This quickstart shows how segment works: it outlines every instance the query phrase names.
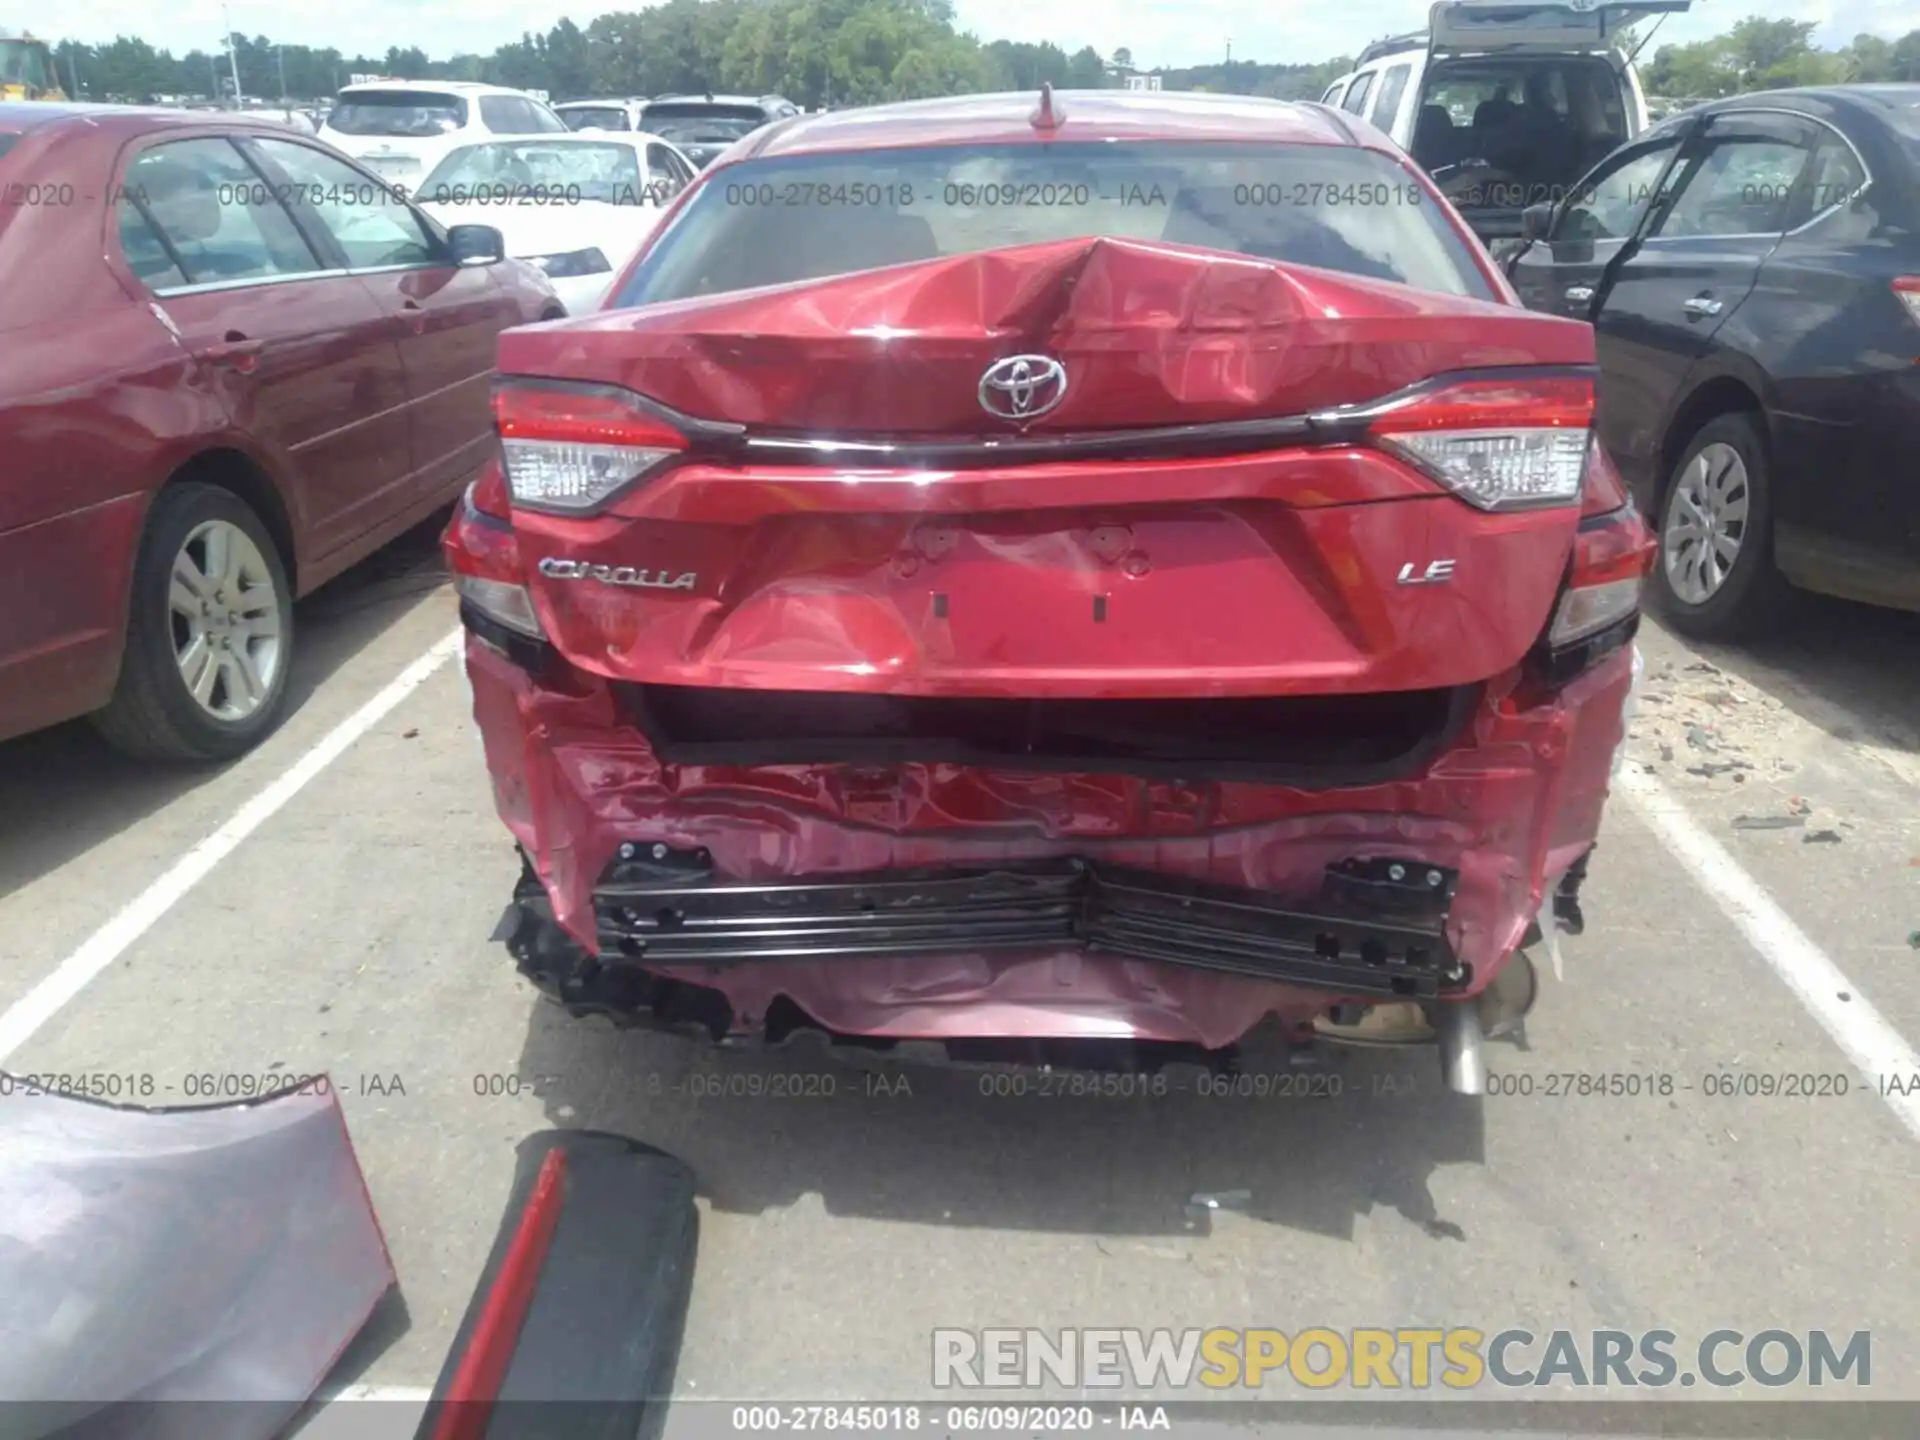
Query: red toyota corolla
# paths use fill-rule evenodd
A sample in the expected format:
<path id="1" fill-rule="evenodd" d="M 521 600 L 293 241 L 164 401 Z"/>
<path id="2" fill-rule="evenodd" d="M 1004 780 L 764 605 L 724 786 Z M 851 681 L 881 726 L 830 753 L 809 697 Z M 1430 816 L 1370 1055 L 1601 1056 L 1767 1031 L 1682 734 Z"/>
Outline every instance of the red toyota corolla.
<path id="1" fill-rule="evenodd" d="M 88 713 L 125 750 L 173 758 L 227 758 L 259 740 L 284 712 L 293 645 L 292 601 L 454 500 L 491 452 L 487 392 L 500 330 L 563 312 L 549 285 L 528 267 L 501 260 L 499 232 L 480 225 L 444 230 L 328 147 L 257 119 L 113 107 L 0 104 L 0 739 Z"/>
<path id="2" fill-rule="evenodd" d="M 1594 342 L 1588 326 L 1524 311 L 1455 213 L 1382 135 L 1324 107 L 1222 97 L 1094 93 L 956 98 L 789 120 L 741 141 L 685 194 L 598 315 L 505 334 L 493 403 L 503 462 L 472 489 L 447 537 L 469 631 L 468 667 L 499 809 L 527 860 L 509 947 L 536 983 L 578 1010 L 775 1040 L 804 1027 L 867 1044 L 906 1041 L 1118 1042 L 1129 1057 L 1228 1048 L 1256 1026 L 1356 1040 L 1437 1041 L 1454 1088 L 1479 1089 L 1481 1036 L 1513 1025 L 1533 998 L 1532 968 L 1516 949 L 1551 906 L 1571 922 L 1622 730 L 1649 537 L 1594 436 Z"/>

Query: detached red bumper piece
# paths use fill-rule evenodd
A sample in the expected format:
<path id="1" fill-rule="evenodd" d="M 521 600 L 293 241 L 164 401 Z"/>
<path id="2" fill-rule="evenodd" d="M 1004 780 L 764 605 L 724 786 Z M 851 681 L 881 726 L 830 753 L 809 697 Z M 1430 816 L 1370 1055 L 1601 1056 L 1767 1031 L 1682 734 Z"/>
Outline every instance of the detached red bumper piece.
<path id="1" fill-rule="evenodd" d="M 1294 1033 L 1436 1038 L 1455 1088 L 1477 1091 L 1480 1037 L 1523 1014 L 1534 987 L 1519 945 L 1558 890 L 1570 904 L 1594 843 L 1633 672 L 1631 643 L 1651 540 L 1594 436 L 1591 330 L 1491 301 L 1178 247 L 1078 239 L 605 315 L 506 335 L 494 400 L 504 462 L 474 487 L 446 538 L 469 632 L 468 669 L 499 810 L 528 861 L 505 937 L 525 973 L 568 1005 L 744 1038 L 811 1027 L 866 1041 L 1077 1041 L 1221 1049 L 1270 1018 Z M 994 427 L 1002 408 L 1056 379 L 1067 398 L 1042 419 Z"/>
<path id="2" fill-rule="evenodd" d="M 515 1182 L 488 1260 L 416 1433 L 416 1440 L 657 1440 L 665 1422 L 691 1289 L 698 1233 L 694 1175 L 680 1160 L 635 1141 L 600 1131 L 540 1131 L 519 1145 Z"/>

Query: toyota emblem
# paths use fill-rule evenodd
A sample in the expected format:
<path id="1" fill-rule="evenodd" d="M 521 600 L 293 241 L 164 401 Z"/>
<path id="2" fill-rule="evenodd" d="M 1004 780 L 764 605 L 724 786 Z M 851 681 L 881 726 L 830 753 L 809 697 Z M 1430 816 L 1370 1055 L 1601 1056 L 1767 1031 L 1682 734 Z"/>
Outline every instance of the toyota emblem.
<path id="1" fill-rule="evenodd" d="M 986 412 L 999 418 L 1022 421 L 1037 418 L 1057 408 L 1066 397 L 1068 386 L 1067 372 L 1059 361 L 1043 355 L 1018 355 L 997 361 L 983 373 L 978 390 L 979 403 Z"/>

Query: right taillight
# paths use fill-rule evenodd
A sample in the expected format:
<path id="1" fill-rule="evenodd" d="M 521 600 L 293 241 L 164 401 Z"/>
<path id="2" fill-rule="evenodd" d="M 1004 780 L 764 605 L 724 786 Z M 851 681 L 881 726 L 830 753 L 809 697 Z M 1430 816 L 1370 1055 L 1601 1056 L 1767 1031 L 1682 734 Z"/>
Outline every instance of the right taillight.
<path id="1" fill-rule="evenodd" d="M 1656 553 L 1655 538 L 1635 507 L 1614 465 L 1596 438 L 1587 452 L 1581 491 L 1581 512 L 1569 574 L 1544 638 L 1552 669 L 1582 668 L 1597 657 L 1587 642 L 1616 630 L 1624 642 L 1628 625 L 1638 614 L 1642 584 Z"/>
<path id="2" fill-rule="evenodd" d="M 1480 379 L 1456 382 L 1392 406 L 1369 420 L 1368 433 L 1478 509 L 1500 511 L 1572 504 L 1581 494 L 1594 416 L 1594 387 L 1591 379 L 1556 376 L 1537 379 Z"/>
<path id="3" fill-rule="evenodd" d="M 685 451 L 689 439 L 638 396 L 612 387 L 501 380 L 493 391 L 492 404 L 505 474 L 514 505 L 553 513 L 578 514 L 591 511 Z"/>

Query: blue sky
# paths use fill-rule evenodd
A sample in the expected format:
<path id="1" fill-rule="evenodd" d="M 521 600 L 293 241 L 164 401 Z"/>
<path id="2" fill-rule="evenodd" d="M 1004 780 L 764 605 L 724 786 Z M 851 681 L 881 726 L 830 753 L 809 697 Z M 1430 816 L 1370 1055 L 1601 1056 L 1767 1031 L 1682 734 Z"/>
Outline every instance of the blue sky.
<path id="1" fill-rule="evenodd" d="M 1380 35 L 1422 27 L 1427 9 L 1423 0 L 1057 0 L 1035 6 L 1030 0 L 955 0 L 960 23 L 982 37 L 1054 42 L 1071 51 L 1091 43 L 1104 54 L 1124 44 L 1141 66 L 1198 64 L 1223 57 L 1229 40 L 1237 58 L 1313 62 L 1352 51 Z M 233 28 L 297 43 L 330 44 L 382 54 L 389 45 L 419 45 L 436 58 L 461 50 L 487 51 L 529 29 L 542 30 L 567 13 L 580 23 L 613 6 L 546 0 L 335 0 L 323 6 L 289 8 L 274 0 L 227 0 Z M 216 45 L 223 28 L 220 0 L 171 0 L 162 8 L 132 0 L 70 0 L 59 7 L 57 30 L 45 10 L 0 0 L 0 28 L 17 27 L 32 15 L 32 30 L 96 42 L 131 32 L 179 51 Z M 1815 21 L 1821 44 L 1840 45 L 1862 30 L 1895 36 L 1920 26 L 1920 0 L 1696 0 L 1691 15 L 1669 18 L 1655 43 L 1701 39 L 1750 14 Z"/>

